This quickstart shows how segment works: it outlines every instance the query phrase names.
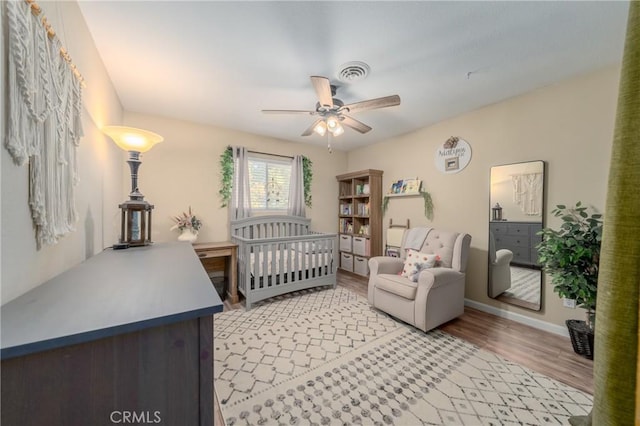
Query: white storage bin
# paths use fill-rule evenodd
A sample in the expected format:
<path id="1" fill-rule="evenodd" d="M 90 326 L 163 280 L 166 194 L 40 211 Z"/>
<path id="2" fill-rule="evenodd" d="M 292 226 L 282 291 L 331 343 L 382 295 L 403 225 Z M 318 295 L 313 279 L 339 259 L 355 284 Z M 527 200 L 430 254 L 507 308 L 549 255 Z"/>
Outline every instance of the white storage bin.
<path id="1" fill-rule="evenodd" d="M 339 246 L 339 250 L 341 251 L 350 252 L 352 251 L 352 237 L 349 235 L 340 234 Z"/>
<path id="2" fill-rule="evenodd" d="M 357 274 L 367 276 L 369 272 L 368 267 L 368 259 L 362 257 L 354 256 L 353 261 L 353 271 Z"/>
<path id="3" fill-rule="evenodd" d="M 362 237 L 353 237 L 353 255 L 368 256 L 370 255 L 370 243 L 368 238 Z"/>
<path id="4" fill-rule="evenodd" d="M 353 272 L 354 263 L 353 261 L 353 257 L 351 254 L 345 253 L 341 253 L 341 259 L 340 264 L 342 269 L 352 272 Z"/>

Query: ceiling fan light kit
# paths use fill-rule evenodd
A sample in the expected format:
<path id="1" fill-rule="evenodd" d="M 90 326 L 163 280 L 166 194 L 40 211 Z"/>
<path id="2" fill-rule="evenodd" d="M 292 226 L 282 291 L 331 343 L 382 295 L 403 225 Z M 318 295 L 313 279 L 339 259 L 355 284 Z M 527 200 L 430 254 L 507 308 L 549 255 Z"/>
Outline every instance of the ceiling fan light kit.
<path id="1" fill-rule="evenodd" d="M 262 113 L 306 114 L 320 116 L 317 120 L 303 132 L 301 136 L 308 136 L 314 133 L 323 136 L 328 132 L 335 137 L 344 133 L 344 125 L 362 134 L 369 132 L 372 128 L 346 114 L 394 106 L 401 104 L 399 95 L 394 95 L 363 101 L 345 105 L 340 99 L 333 98 L 336 92 L 336 86 L 331 85 L 328 78 L 320 76 L 311 76 L 310 78 L 318 99 L 315 110 L 263 110 Z M 368 65 L 360 63 L 367 67 L 361 67 L 365 76 L 368 71 Z M 352 76 L 360 72 L 352 70 Z"/>

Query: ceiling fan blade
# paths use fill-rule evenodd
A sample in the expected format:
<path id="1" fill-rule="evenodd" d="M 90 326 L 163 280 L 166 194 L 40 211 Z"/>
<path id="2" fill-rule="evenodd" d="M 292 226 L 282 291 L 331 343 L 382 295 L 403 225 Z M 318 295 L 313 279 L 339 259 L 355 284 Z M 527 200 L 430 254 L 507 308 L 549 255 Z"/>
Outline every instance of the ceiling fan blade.
<path id="1" fill-rule="evenodd" d="M 302 110 L 262 110 L 263 113 L 270 114 L 301 114 L 312 115 L 316 113 L 316 111 Z"/>
<path id="2" fill-rule="evenodd" d="M 319 102 L 321 106 L 333 107 L 333 103 L 331 87 L 329 79 L 325 77 L 317 76 L 311 76 L 310 78 L 316 92 Z"/>
<path id="3" fill-rule="evenodd" d="M 300 135 L 303 136 L 309 136 L 312 134 L 313 134 L 315 128 L 322 120 L 323 119 L 318 119 L 308 128 Z"/>
<path id="4" fill-rule="evenodd" d="M 400 104 L 400 97 L 397 95 L 393 95 L 384 97 L 368 100 L 345 105 L 340 109 L 347 110 L 351 113 L 367 110 L 395 106 Z"/>
<path id="5" fill-rule="evenodd" d="M 368 132 L 373 129 L 369 126 L 351 117 L 342 114 L 342 118 L 341 123 L 363 134 Z"/>

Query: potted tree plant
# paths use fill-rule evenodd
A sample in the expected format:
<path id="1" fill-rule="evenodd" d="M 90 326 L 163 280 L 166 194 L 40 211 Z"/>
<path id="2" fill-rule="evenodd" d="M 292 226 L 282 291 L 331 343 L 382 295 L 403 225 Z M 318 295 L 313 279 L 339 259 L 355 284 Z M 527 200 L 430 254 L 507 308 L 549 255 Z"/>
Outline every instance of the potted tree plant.
<path id="1" fill-rule="evenodd" d="M 537 245 L 539 261 L 544 271 L 551 276 L 554 290 L 560 297 L 575 300 L 577 306 L 586 309 L 586 321 L 570 320 L 566 322 L 575 352 L 588 358 L 593 359 L 593 331 L 595 324 L 595 316 L 597 289 L 597 284 L 603 224 L 601 214 L 593 213 L 589 214 L 587 207 L 583 206 L 581 202 L 577 202 L 574 208 L 559 204 L 551 213 L 556 217 L 560 217 L 562 221 L 559 231 L 547 227 L 538 233 L 542 238 L 542 242 Z"/>

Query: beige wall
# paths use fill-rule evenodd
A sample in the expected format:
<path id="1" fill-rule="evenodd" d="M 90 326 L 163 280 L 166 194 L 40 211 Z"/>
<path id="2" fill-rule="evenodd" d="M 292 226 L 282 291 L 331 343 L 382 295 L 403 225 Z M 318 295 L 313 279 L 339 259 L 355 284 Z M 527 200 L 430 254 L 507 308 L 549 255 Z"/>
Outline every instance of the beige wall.
<path id="1" fill-rule="evenodd" d="M 124 124 L 153 131 L 164 136 L 165 140 L 143 155 L 139 173 L 139 187 L 146 200 L 155 206 L 153 214 L 153 240 L 159 242 L 176 240 L 178 230 L 169 231 L 173 223 L 170 216 L 177 215 L 191 207 L 204 224 L 197 241 L 221 241 L 229 238 L 229 227 L 228 208 L 220 207 L 221 202 L 218 194 L 221 178 L 219 162 L 220 156 L 228 144 L 244 146 L 251 150 L 282 155 L 304 154 L 313 161 L 312 207 L 307 209 L 307 215 L 311 220 L 314 231 L 337 232 L 337 183 L 335 176 L 346 170 L 346 153 L 337 151 L 330 154 L 325 147 L 306 144 L 299 144 L 231 130 L 160 117 L 126 112 Z M 128 193 L 130 184 L 127 180 L 124 185 L 123 193 Z"/>
<path id="2" fill-rule="evenodd" d="M 116 242 L 119 224 L 118 204 L 126 199 L 130 187 L 125 155 L 98 130 L 106 124 L 127 124 L 155 131 L 165 136 L 165 141 L 144 155 L 140 173 L 140 189 L 154 206 L 154 240 L 160 242 L 176 239 L 176 231 L 171 232 L 171 215 L 178 214 L 191 205 L 204 222 L 199 241 L 228 239 L 228 209 L 219 207 L 219 156 L 227 144 L 243 145 L 253 150 L 289 155 L 300 153 L 308 156 L 314 162 L 313 205 L 308 214 L 317 231 L 335 231 L 337 221 L 336 174 L 367 168 L 384 169 L 384 186 L 400 178 L 416 176 L 423 180 L 435 203 L 435 217 L 432 224 L 424 218 L 421 198 L 392 199 L 384 222 L 410 219 L 413 226 L 429 225 L 468 232 L 473 236 L 466 297 L 472 300 L 554 324 L 562 324 L 565 319 L 580 316 L 581 312 L 564 308 L 548 282 L 543 292 L 543 311 L 536 313 L 497 302 L 486 297 L 487 225 L 489 214 L 489 168 L 493 165 L 540 159 L 547 161 L 547 221 L 551 227 L 559 222 L 548 213 L 555 204 L 581 201 L 603 209 L 620 68 L 611 68 L 577 78 L 471 112 L 403 136 L 347 153 L 336 151 L 330 155 L 324 147 L 292 143 L 235 131 L 123 111 L 76 3 L 51 1 L 43 5 L 44 11 L 85 78 L 83 122 L 85 135 L 78 150 L 80 173 L 76 206 L 80 217 L 76 232 L 67 236 L 57 245 L 37 250 L 28 207 L 27 167 L 14 166 L 5 148 L 1 150 L 1 302 L 5 303 Z M 441 174 L 434 167 L 434 151 L 451 135 L 462 137 L 471 144 L 473 155 L 469 167 L 457 174 Z M 1 110 L 6 112 L 6 18 L 2 7 L 2 83 Z"/>
<path id="3" fill-rule="evenodd" d="M 76 207 L 79 217 L 76 227 L 76 231 L 64 237 L 57 245 L 36 249 L 35 235 L 28 205 L 28 166 L 15 166 L 6 149 L 1 148 L 1 219 L 2 225 L 1 248 L 1 300 L 3 304 L 93 255 L 112 243 L 115 235 L 112 228 L 104 226 L 104 217 L 112 215 L 122 197 L 122 160 L 120 151 L 98 130 L 105 124 L 118 123 L 122 116 L 122 108 L 76 3 L 50 1 L 41 5 L 46 16 L 86 80 L 87 85 L 83 92 L 84 107 L 82 121 L 85 134 L 77 151 L 80 181 L 76 189 Z M 2 7 L 2 41 L 0 45 L 2 77 L 2 135 L 5 134 L 5 120 L 7 85 L 6 79 L 8 30 L 4 7 Z"/>
<path id="4" fill-rule="evenodd" d="M 346 170 L 346 153 L 337 151 L 330 155 L 325 147 L 291 143 L 250 134 L 163 118 L 123 112 L 122 108 L 76 3 L 72 2 L 48 2 L 42 5 L 45 14 L 85 78 L 87 85 L 83 92 L 83 125 L 85 134 L 78 149 L 80 181 L 76 190 L 76 207 L 80 218 L 75 231 L 62 239 L 58 244 L 37 250 L 28 205 L 28 167 L 15 166 L 6 150 L 1 149 L 1 211 L 2 230 L 1 241 L 1 303 L 6 303 L 54 276 L 72 267 L 117 241 L 120 223 L 118 204 L 127 199 L 130 182 L 126 154 L 99 131 L 105 125 L 127 124 L 155 131 L 165 136 L 165 141 L 143 156 L 139 186 L 146 198 L 154 205 L 154 240 L 158 242 L 174 240 L 178 231 L 168 231 L 172 224 L 170 217 L 192 206 L 204 222 L 199 241 L 223 240 L 228 238 L 228 216 L 226 208 L 221 208 L 218 193 L 220 179 L 219 156 L 228 144 L 243 145 L 250 149 L 284 155 L 304 154 L 313 161 L 314 178 L 312 188 L 313 206 L 307 210 L 315 230 L 333 232 L 337 225 L 337 183 L 334 176 Z M 5 8 L 2 8 L 2 37 L 0 45 L 3 61 L 1 69 L 2 83 L 1 110 L 6 111 L 6 50 L 7 30 Z M 6 123 L 2 118 L 2 135 Z"/>
<path id="5" fill-rule="evenodd" d="M 412 226 L 432 226 L 467 232 L 472 235 L 472 251 L 469 263 L 466 297 L 471 300 L 554 324 L 563 326 L 565 318 L 583 318 L 583 311 L 565 308 L 547 280 L 543 293 L 542 312 L 533 312 L 487 298 L 487 252 L 489 209 L 489 171 L 491 166 L 532 160 L 544 160 L 547 164 L 547 226 L 557 227 L 560 222 L 549 213 L 556 204 L 572 204 L 579 200 L 602 211 L 604 206 L 620 68 L 614 67 L 576 78 L 492 105 L 382 143 L 348 152 L 348 169 L 377 168 L 384 170 L 384 186 L 388 187 L 394 180 L 418 175 L 432 195 L 436 209 L 432 224 L 423 216 L 422 198 L 391 198 L 385 218 L 385 228 L 390 217 L 397 223 L 410 218 Z M 434 164 L 434 153 L 452 135 L 465 139 L 472 147 L 472 159 L 467 168 L 456 174 L 444 174 L 437 171 Z"/>

